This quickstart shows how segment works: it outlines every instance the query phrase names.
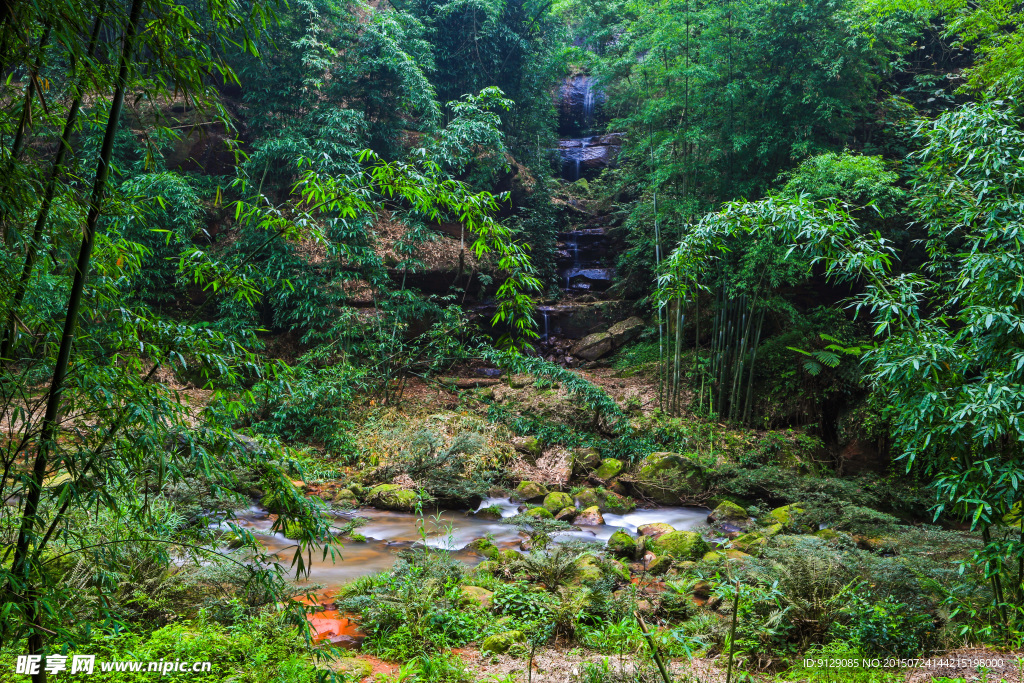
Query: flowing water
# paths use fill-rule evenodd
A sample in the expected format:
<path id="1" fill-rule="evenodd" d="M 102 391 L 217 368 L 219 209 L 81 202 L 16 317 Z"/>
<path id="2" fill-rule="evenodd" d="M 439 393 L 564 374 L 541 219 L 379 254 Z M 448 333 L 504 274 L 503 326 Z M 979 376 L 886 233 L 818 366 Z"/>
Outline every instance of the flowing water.
<path id="1" fill-rule="evenodd" d="M 470 565 L 479 563 L 483 558 L 466 548 L 473 541 L 489 535 L 499 548 L 518 548 L 527 535 L 515 526 L 457 511 L 441 511 L 435 516 L 426 516 L 421 530 L 418 516 L 413 514 L 363 508 L 353 512 L 335 513 L 339 526 L 359 517 L 367 521 L 356 530 L 366 538 L 367 542 L 346 542 L 337 561 L 322 558 L 315 550 L 310 559 L 311 572 L 305 584 L 323 584 L 329 590 L 359 577 L 389 569 L 396 560 L 396 552 L 423 542 L 424 534 L 427 547 L 449 550 L 456 557 Z M 621 529 L 635 535 L 638 526 L 655 522 L 668 523 L 678 530 L 689 530 L 704 524 L 709 511 L 705 508 L 664 507 L 638 510 L 624 515 L 604 514 L 605 526 L 583 526 L 554 535 L 554 542 L 574 540 L 604 544 L 615 530 Z M 269 534 L 273 519 L 264 511 L 255 509 L 250 513 L 239 516 L 238 523 L 262 534 L 261 538 L 267 549 L 278 555 L 284 564 L 289 564 L 296 544 L 280 534 Z M 516 515 L 519 505 L 506 498 L 491 498 L 483 501 L 479 509 L 497 506 L 503 519 Z"/>

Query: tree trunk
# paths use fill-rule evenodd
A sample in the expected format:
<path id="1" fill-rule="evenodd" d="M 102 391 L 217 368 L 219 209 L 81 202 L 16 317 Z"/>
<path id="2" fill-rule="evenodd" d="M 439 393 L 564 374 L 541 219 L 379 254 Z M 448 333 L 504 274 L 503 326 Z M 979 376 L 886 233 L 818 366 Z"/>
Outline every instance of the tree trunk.
<path id="1" fill-rule="evenodd" d="M 86 279 L 89 269 L 99 215 L 109 173 L 115 135 L 118 127 L 138 25 L 144 0 L 133 0 L 125 31 L 116 84 L 99 159 L 86 223 L 66 312 L 66 318 L 40 433 L 39 443 L 28 488 L 12 566 L 12 573 L 23 578 L 28 588 L 31 580 L 32 567 L 29 558 L 42 492 L 42 483 L 47 470 L 49 453 L 57 431 L 62 395 Z M 43 654 L 42 634 L 39 628 L 33 628 L 29 640 L 29 654 Z M 31 606 L 31 621 L 35 627 L 41 618 L 40 604 L 34 601 Z M 33 683 L 46 683 L 46 673 L 42 671 L 33 676 Z M 31 591 L 26 590 L 26 599 L 32 600 Z"/>

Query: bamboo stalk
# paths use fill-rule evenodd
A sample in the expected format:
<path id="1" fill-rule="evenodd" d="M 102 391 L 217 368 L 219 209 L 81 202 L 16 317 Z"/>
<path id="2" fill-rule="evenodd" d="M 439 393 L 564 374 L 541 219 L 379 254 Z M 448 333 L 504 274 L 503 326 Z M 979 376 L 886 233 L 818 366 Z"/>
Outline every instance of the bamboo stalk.
<path id="1" fill-rule="evenodd" d="M 754 380 L 755 365 L 757 353 L 762 332 L 765 313 L 763 308 L 760 313 L 758 323 L 756 335 L 752 351 L 746 395 L 746 400 L 743 417 L 743 424 L 749 424 L 752 408 L 752 399 Z"/>

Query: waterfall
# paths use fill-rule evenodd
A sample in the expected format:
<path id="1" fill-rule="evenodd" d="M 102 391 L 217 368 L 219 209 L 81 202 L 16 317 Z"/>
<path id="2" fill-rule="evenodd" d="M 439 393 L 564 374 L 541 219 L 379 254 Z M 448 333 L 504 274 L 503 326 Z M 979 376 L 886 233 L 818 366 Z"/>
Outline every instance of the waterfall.
<path id="1" fill-rule="evenodd" d="M 595 104 L 595 95 L 593 89 L 593 80 L 589 77 L 584 77 L 585 90 L 584 91 L 582 107 L 582 122 L 583 132 L 588 133 L 593 123 Z"/>

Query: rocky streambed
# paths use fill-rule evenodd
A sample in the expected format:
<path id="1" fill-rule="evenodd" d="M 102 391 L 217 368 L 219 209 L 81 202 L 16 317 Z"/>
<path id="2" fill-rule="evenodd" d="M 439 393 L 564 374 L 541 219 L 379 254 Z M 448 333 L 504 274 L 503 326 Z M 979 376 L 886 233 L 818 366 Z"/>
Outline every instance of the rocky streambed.
<path id="1" fill-rule="evenodd" d="M 529 536 L 516 525 L 501 521 L 517 515 L 521 504 L 506 498 L 490 498 L 482 501 L 477 511 L 446 510 L 421 518 L 411 513 L 382 510 L 370 507 L 333 513 L 340 527 L 360 518 L 364 520 L 351 537 L 343 537 L 344 545 L 340 559 L 323 558 L 315 552 L 309 559 L 310 573 L 303 583 L 324 585 L 327 590 L 336 588 L 356 578 L 389 569 L 396 560 L 398 551 L 426 543 L 428 547 L 447 550 L 471 566 L 486 559 L 470 547 L 475 540 L 488 539 L 500 549 L 511 549 L 520 552 L 529 547 Z M 574 540 L 604 545 L 617 530 L 636 537 L 639 528 L 653 524 L 666 524 L 679 531 L 698 529 L 705 525 L 709 510 L 697 507 L 658 507 L 619 514 L 603 513 L 603 524 L 590 525 L 578 524 L 566 531 L 555 532 L 552 537 L 555 544 Z M 247 513 L 239 515 L 238 522 L 258 533 L 266 548 L 280 557 L 282 563 L 288 564 L 296 542 L 280 533 L 269 533 L 274 518 L 262 508 L 254 508 Z"/>

